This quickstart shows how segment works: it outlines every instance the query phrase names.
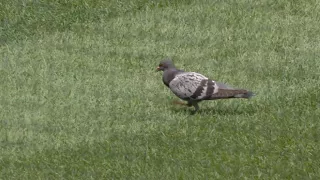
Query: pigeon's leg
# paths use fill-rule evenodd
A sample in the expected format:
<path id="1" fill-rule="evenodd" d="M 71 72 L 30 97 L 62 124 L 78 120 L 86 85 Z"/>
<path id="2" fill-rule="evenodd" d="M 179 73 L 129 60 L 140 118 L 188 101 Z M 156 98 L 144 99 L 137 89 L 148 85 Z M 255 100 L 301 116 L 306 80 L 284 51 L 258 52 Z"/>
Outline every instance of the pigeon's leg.
<path id="1" fill-rule="evenodd" d="M 188 101 L 188 103 L 186 105 L 189 107 L 193 106 L 193 102 L 192 101 Z"/>
<path id="2" fill-rule="evenodd" d="M 199 109 L 199 107 L 198 102 L 190 102 L 189 100 L 188 105 L 189 106 L 194 106 L 195 110 L 191 112 L 192 115 L 196 113 Z"/>

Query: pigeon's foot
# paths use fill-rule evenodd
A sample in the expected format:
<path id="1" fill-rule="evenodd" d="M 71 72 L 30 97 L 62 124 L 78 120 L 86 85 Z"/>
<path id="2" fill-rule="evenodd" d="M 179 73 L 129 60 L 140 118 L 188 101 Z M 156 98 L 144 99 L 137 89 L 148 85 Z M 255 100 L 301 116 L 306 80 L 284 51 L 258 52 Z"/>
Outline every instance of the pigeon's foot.
<path id="1" fill-rule="evenodd" d="M 191 115 L 193 115 L 199 110 L 199 106 L 197 102 L 191 102 L 187 103 L 193 105 L 195 109 L 193 110 L 195 111 L 191 111 Z"/>
<path id="2" fill-rule="evenodd" d="M 185 106 L 189 106 L 188 105 L 187 103 L 176 100 L 172 102 L 174 103 L 173 104 L 181 105 Z"/>
<path id="3" fill-rule="evenodd" d="M 194 110 L 190 112 L 190 115 L 195 115 L 197 111 L 195 110 Z"/>

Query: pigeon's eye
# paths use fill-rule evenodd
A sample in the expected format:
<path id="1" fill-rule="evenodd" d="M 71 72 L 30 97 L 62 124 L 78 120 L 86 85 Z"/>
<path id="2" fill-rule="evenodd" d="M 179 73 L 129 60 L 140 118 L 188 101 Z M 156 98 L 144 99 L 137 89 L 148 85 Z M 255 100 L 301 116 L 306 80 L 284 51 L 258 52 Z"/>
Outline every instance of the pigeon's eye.
<path id="1" fill-rule="evenodd" d="M 160 64 L 159 63 L 159 67 L 162 67 L 164 65 Z"/>

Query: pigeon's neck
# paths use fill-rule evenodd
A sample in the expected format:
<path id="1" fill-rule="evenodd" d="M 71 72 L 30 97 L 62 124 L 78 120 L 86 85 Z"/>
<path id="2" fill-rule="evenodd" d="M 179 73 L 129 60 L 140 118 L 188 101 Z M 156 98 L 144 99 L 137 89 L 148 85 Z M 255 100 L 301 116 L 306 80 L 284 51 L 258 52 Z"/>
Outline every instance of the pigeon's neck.
<path id="1" fill-rule="evenodd" d="M 163 77 L 163 81 L 165 85 L 169 87 L 170 82 L 174 79 L 176 75 L 184 71 L 180 70 L 179 70 L 175 68 L 169 68 L 165 70 L 164 69 Z"/>

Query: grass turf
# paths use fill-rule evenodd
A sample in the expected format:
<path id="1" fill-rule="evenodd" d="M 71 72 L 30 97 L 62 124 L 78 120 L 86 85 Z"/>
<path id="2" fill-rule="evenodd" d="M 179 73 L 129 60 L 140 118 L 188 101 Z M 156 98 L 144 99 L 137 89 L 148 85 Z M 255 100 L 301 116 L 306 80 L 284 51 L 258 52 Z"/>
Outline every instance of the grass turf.
<path id="1" fill-rule="evenodd" d="M 320 115 L 319 79 L 320 59 L 320 9 L 318 1 L 287 0 L 275 1 L 252 1 L 248 0 L 232 1 L 162 1 L 140 0 L 127 2 L 123 1 L 52 1 L 48 0 L 32 1 L 5 0 L 0 2 L 0 83 L 0 149 L 0 179 L 7 179 L 164 179 L 318 179 L 320 175 L 319 139 L 320 135 L 319 119 Z M 154 72 L 156 67 L 164 57 L 172 57 L 178 67 L 191 71 L 197 71 L 214 79 L 234 86 L 252 90 L 258 95 L 250 100 L 233 100 L 201 102 L 199 114 L 190 117 L 188 108 L 171 105 L 174 95 L 162 84 L 161 73 Z"/>

